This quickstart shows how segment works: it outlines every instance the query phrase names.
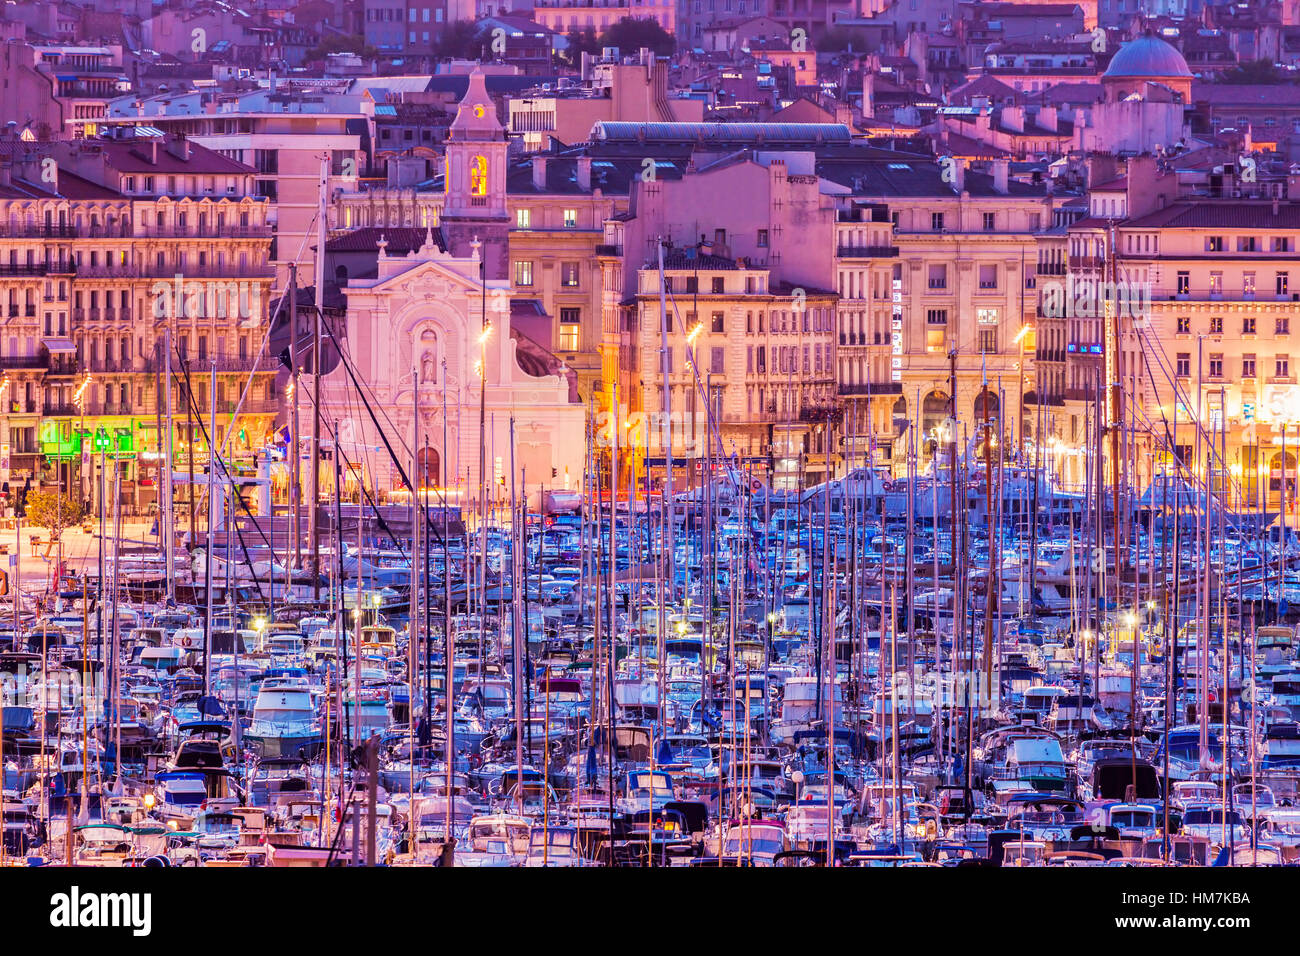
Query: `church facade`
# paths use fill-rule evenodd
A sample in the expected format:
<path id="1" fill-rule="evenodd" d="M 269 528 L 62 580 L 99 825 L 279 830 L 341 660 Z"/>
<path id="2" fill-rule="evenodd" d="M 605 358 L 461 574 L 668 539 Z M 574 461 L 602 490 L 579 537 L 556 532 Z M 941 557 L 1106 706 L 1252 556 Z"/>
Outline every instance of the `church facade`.
<path id="1" fill-rule="evenodd" d="M 476 508 L 486 474 L 491 501 L 508 501 L 513 483 L 536 507 L 542 490 L 580 488 L 584 462 L 586 410 L 578 400 L 575 373 L 529 334 L 527 315 L 512 307 L 511 285 L 499 275 L 504 248 L 505 141 L 479 73 L 475 73 L 452 128 L 448 152 L 447 211 L 438 236 L 430 228 L 422 245 L 405 256 L 390 256 L 381 239 L 374 278 L 354 277 L 347 286 L 347 360 L 322 380 L 322 409 L 328 420 L 339 422 L 338 441 L 349 470 L 344 486 L 359 481 L 384 496 L 405 489 L 402 470 L 421 488 L 445 491 L 449 504 Z M 401 460 L 401 470 L 393 463 L 389 445 Z"/>

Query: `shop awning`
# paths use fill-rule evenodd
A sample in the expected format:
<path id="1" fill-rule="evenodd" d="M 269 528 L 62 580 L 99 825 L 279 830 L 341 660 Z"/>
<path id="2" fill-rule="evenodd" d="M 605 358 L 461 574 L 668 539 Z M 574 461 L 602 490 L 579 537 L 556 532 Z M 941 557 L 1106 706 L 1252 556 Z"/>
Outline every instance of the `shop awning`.
<path id="1" fill-rule="evenodd" d="M 42 345 L 52 354 L 76 354 L 76 348 L 72 340 L 67 338 L 48 338 L 42 340 Z"/>

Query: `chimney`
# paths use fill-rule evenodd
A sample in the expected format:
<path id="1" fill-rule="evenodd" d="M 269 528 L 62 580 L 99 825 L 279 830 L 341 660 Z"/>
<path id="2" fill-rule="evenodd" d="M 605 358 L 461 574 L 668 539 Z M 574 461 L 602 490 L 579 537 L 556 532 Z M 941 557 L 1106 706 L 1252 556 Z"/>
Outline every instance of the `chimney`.
<path id="1" fill-rule="evenodd" d="M 1037 114 L 1036 123 L 1040 128 L 1056 133 L 1059 129 L 1059 120 L 1057 107 L 1053 106 L 1041 106 Z"/>
<path id="2" fill-rule="evenodd" d="M 534 155 L 531 160 L 532 180 L 534 188 L 541 192 L 545 192 L 547 187 L 547 157 Z"/>
<path id="3" fill-rule="evenodd" d="M 874 117 L 874 97 L 875 75 L 864 68 L 862 83 L 862 113 L 864 117 Z"/>
<path id="4" fill-rule="evenodd" d="M 150 164 L 156 166 L 158 163 L 158 137 L 154 137 L 150 139 L 150 147 L 149 160 Z"/>
<path id="5" fill-rule="evenodd" d="M 190 144 L 187 138 L 179 135 L 168 140 L 167 145 L 167 151 L 172 155 L 183 162 L 187 162 L 190 158 Z"/>
<path id="6" fill-rule="evenodd" d="M 991 162 L 991 169 L 993 180 L 993 187 L 995 192 L 1001 195 L 1006 195 L 1008 191 L 1008 179 L 1010 162 L 1006 159 L 998 159 Z"/>
<path id="7" fill-rule="evenodd" d="M 957 195 L 963 195 L 966 191 L 965 183 L 966 167 L 966 159 L 963 157 L 954 157 L 954 168 L 955 179 L 952 185 Z"/>
<path id="8" fill-rule="evenodd" d="M 591 192 L 591 182 L 592 160 L 590 156 L 582 156 L 577 159 L 576 170 L 576 175 L 578 188 L 584 192 Z"/>
<path id="9" fill-rule="evenodd" d="M 1006 106 L 1002 108 L 1000 119 L 1003 126 L 1011 131 L 1024 133 L 1024 108 L 1021 106 Z"/>

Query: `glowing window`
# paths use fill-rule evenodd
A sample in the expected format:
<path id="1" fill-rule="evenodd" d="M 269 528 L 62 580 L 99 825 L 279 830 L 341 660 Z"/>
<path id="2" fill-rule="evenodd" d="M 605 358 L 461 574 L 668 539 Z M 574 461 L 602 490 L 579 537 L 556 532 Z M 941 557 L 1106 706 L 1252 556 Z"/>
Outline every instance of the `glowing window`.
<path id="1" fill-rule="evenodd" d="M 470 191 L 472 196 L 482 197 L 487 195 L 487 187 L 488 173 L 486 156 L 478 155 L 473 158 L 470 165 Z"/>

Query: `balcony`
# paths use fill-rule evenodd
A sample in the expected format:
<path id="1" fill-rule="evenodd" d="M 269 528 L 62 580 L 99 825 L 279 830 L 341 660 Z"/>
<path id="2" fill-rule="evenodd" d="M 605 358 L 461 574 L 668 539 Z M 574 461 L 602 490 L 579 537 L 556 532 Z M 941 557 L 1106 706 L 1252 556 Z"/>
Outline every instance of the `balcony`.
<path id="1" fill-rule="evenodd" d="M 0 237 L 9 238 L 78 238 L 79 232 L 74 225 L 51 225 L 18 225 L 14 227 L 0 226 Z"/>
<path id="2" fill-rule="evenodd" d="M 874 204 L 869 207 L 856 206 L 850 209 L 843 209 L 837 210 L 837 222 L 844 223 L 861 223 L 865 222 L 882 223 L 890 222 L 890 215 L 887 207 L 883 204 Z"/>
<path id="3" fill-rule="evenodd" d="M 239 409 L 240 414 L 278 414 L 280 410 L 279 400 L 269 399 L 258 399 L 248 398 Z M 237 401 L 218 402 L 217 409 L 219 414 L 234 414 L 238 405 Z"/>
<path id="4" fill-rule="evenodd" d="M 622 246 L 613 244 L 597 244 L 595 247 L 595 255 L 599 257 L 622 257 Z"/>
<path id="5" fill-rule="evenodd" d="M 78 266 L 70 264 L 67 271 L 82 279 L 93 278 L 136 278 L 141 276 L 141 271 L 138 267 L 129 264 L 125 265 Z"/>
<path id="6" fill-rule="evenodd" d="M 13 277 L 41 277 L 48 274 L 49 268 L 44 264 L 34 264 L 0 263 L 0 276 Z"/>
<path id="7" fill-rule="evenodd" d="M 872 382 L 870 383 L 838 383 L 838 393 L 843 396 L 868 395 L 902 395 L 902 382 Z"/>
<path id="8" fill-rule="evenodd" d="M 255 266 L 221 265 L 211 264 L 178 266 L 180 265 L 146 266 L 139 270 L 144 278 L 154 278 L 173 279 L 179 274 L 184 281 L 203 278 L 234 279 L 273 279 L 275 269 L 269 265 L 260 267 Z"/>
<path id="9" fill-rule="evenodd" d="M 272 234 L 271 226 L 235 226 L 203 224 L 191 226 L 157 227 L 138 228 L 135 233 L 135 238 L 164 238 L 171 239 L 200 238 L 238 239 L 259 238 L 270 238 Z"/>
<path id="10" fill-rule="evenodd" d="M 66 355 L 55 355 L 50 357 L 47 369 L 47 376 L 74 376 L 79 374 L 82 368 L 81 363 L 74 357 Z"/>
<path id="11" fill-rule="evenodd" d="M 842 245 L 837 247 L 837 255 L 841 258 L 866 259 L 890 258 L 899 256 L 899 248 L 895 246 L 858 246 Z"/>
<path id="12" fill-rule="evenodd" d="M 49 361 L 48 356 L 39 355 L 37 356 L 14 356 L 8 357 L 0 356 L 0 369 L 7 370 L 30 369 L 43 369 L 48 367 Z"/>
<path id="13" fill-rule="evenodd" d="M 83 413 L 76 405 L 70 404 L 53 403 L 48 401 L 42 404 L 42 414 L 47 417 L 78 417 Z"/>

